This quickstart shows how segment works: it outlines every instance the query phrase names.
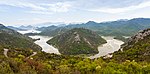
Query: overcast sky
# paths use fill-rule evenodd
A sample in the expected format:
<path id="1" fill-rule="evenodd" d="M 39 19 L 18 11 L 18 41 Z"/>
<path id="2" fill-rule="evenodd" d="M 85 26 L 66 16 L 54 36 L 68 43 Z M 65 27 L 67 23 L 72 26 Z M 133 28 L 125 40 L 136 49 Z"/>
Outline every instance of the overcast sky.
<path id="1" fill-rule="evenodd" d="M 6 25 L 21 25 L 25 24 L 28 25 L 32 24 L 48 22 L 63 22 L 67 23 L 76 22 L 81 22 L 94 21 L 98 22 L 107 21 L 111 21 L 121 19 L 128 19 L 142 17 L 146 18 L 150 18 L 150 0 L 0 0 L 0 23 L 2 23 Z"/>

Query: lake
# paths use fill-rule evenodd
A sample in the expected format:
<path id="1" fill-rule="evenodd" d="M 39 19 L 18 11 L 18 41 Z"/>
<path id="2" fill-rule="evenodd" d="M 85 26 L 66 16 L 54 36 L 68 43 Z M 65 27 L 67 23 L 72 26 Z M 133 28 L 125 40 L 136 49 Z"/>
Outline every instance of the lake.
<path id="1" fill-rule="evenodd" d="M 110 36 L 106 37 L 102 36 L 102 38 L 103 38 L 108 42 L 104 44 L 99 46 L 98 49 L 99 53 L 95 55 L 88 57 L 88 58 L 92 59 L 107 55 L 110 53 L 112 53 L 119 50 L 121 45 L 125 42 L 115 39 L 113 38 L 115 37 Z M 42 47 L 42 51 L 49 53 L 51 53 L 60 54 L 57 48 L 53 47 L 53 46 L 46 43 L 48 40 L 52 38 L 53 37 L 43 36 L 36 35 L 34 36 L 28 36 L 34 39 L 36 39 L 40 38 L 40 40 L 35 41 L 36 44 Z M 30 31 L 17 31 L 23 34 L 32 32 L 36 32 L 37 33 L 41 31 L 32 30 L 28 30 Z"/>
<path id="2" fill-rule="evenodd" d="M 107 37 L 101 36 L 108 42 L 98 47 L 98 49 L 99 53 L 93 56 L 88 57 L 92 59 L 96 58 L 107 55 L 107 54 L 112 53 L 119 50 L 120 47 L 124 42 L 121 41 L 113 38 L 114 37 Z M 30 36 L 31 38 L 36 39 L 40 38 L 40 40 L 35 41 L 35 43 L 42 47 L 43 51 L 48 52 L 46 53 L 51 53 L 60 54 L 57 48 L 54 48 L 53 46 L 46 43 L 48 40 L 52 38 L 53 37 L 43 36 Z"/>
<path id="3" fill-rule="evenodd" d="M 49 53 L 51 53 L 60 54 L 57 48 L 54 48 L 53 46 L 46 43 L 48 40 L 52 38 L 52 37 L 45 36 L 41 36 L 35 35 L 37 36 L 28 36 L 34 39 L 36 39 L 40 38 L 40 40 L 35 41 L 36 44 L 42 47 L 42 51 Z"/>
<path id="4" fill-rule="evenodd" d="M 110 53 L 112 53 L 119 50 L 121 45 L 125 42 L 115 39 L 113 38 L 115 37 L 106 37 L 102 36 L 102 38 L 103 38 L 108 42 L 104 44 L 99 46 L 98 49 L 99 53 L 93 56 L 88 57 L 92 59 L 96 58 L 107 55 Z"/>

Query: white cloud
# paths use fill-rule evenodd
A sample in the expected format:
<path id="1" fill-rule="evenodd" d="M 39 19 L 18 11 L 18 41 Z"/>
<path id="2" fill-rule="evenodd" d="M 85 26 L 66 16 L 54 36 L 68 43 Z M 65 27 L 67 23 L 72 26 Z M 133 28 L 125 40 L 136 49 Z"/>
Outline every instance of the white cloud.
<path id="1" fill-rule="evenodd" d="M 141 8 L 150 7 L 150 1 L 146 2 L 144 2 L 138 5 L 134 6 L 125 7 L 121 8 L 104 8 L 94 9 L 90 9 L 89 11 L 102 12 L 106 13 L 110 13 L 114 14 L 117 13 L 122 13 L 134 10 L 140 9 Z"/>
<path id="2" fill-rule="evenodd" d="M 56 12 L 66 12 L 70 10 L 68 9 L 72 6 L 70 4 L 64 3 L 55 3 L 57 4 L 52 4 L 50 8 L 49 9 Z"/>
<path id="3" fill-rule="evenodd" d="M 63 12 L 68 12 L 69 11 L 71 7 L 70 3 L 66 2 L 56 2 L 58 3 L 48 4 L 39 4 L 44 7 L 45 7 L 45 10 L 37 10 L 29 11 L 29 13 L 43 14 L 47 15 L 48 14 L 52 14 L 56 12 L 60 12 L 58 13 Z"/>
<path id="4" fill-rule="evenodd" d="M 26 11 L 30 13 L 45 14 L 51 14 L 57 12 L 68 12 L 71 7 L 71 4 L 68 2 L 63 2 L 49 3 L 33 3 L 25 1 L 21 1 L 15 0 L 12 1 L 8 0 L 2 0 L 4 1 L 0 0 L 0 5 L 6 5 L 16 7 L 24 8 L 28 8 L 28 11 Z"/>
<path id="5" fill-rule="evenodd" d="M 17 1 L 13 0 L 15 1 L 5 0 L 0 0 L 0 5 L 5 5 L 17 7 L 26 8 L 30 8 L 34 10 L 46 10 L 46 8 L 40 6 L 32 3 L 21 1 Z"/>
<path id="6" fill-rule="evenodd" d="M 43 6 L 47 6 L 48 8 L 47 9 L 48 11 L 59 12 L 65 12 L 69 11 L 69 10 L 71 7 L 71 3 L 69 2 L 56 2 L 58 3 L 48 4 L 42 4 Z"/>

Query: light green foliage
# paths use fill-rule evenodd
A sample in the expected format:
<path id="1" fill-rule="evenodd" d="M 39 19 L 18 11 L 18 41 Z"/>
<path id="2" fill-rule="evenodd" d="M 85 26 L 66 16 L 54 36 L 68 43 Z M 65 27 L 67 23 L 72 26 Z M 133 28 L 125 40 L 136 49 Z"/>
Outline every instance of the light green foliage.
<path id="1" fill-rule="evenodd" d="M 7 74 L 43 74 L 148 74 L 150 71 L 150 63 L 148 62 L 137 62 L 133 60 L 134 61 L 127 60 L 124 62 L 119 63 L 116 61 L 112 60 L 107 61 L 107 62 L 101 58 L 90 60 L 92 59 L 78 57 L 74 57 L 62 55 L 49 54 L 44 52 L 39 52 L 37 55 L 33 56 L 33 59 L 25 59 L 21 57 L 24 56 L 26 51 L 22 50 L 22 54 L 18 53 L 20 51 L 13 51 L 9 53 L 16 53 L 15 55 L 11 54 L 9 58 L 7 59 L 3 59 L 6 57 L 1 57 L 0 69 L 0 73 Z M 0 55 L 0 56 L 4 56 L 2 55 Z M 19 56 L 14 56 L 17 55 Z M 11 57 L 12 56 L 14 57 Z"/>

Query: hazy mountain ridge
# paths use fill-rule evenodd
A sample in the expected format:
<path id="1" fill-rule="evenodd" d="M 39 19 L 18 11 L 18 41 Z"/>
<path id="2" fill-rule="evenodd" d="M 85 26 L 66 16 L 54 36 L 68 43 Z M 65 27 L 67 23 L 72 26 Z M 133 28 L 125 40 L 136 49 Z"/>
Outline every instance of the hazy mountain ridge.
<path id="1" fill-rule="evenodd" d="M 97 23 L 93 21 L 90 21 L 86 23 L 78 24 L 72 24 L 62 27 L 57 27 L 63 31 L 64 27 L 65 28 L 64 33 L 67 29 L 68 30 L 75 28 L 86 28 L 94 31 L 101 35 L 110 36 L 119 36 L 117 35 L 124 36 L 131 36 L 138 32 L 139 30 L 143 30 L 150 27 L 150 19 L 148 18 L 133 18 L 135 19 L 127 20 L 123 20 L 119 21 L 121 20 L 116 21 L 108 22 Z M 37 30 L 42 30 L 42 33 L 39 34 L 43 35 L 41 34 L 46 35 L 51 35 L 49 36 L 57 35 L 58 32 L 54 30 L 58 28 L 52 29 L 52 26 L 48 26 L 50 27 L 44 27 Z M 53 30 L 52 32 L 48 32 L 49 30 Z"/>
<path id="2" fill-rule="evenodd" d="M 16 31 L 20 30 L 18 31 L 24 31 L 24 29 L 19 28 L 11 26 L 7 26 L 7 27 Z"/>

